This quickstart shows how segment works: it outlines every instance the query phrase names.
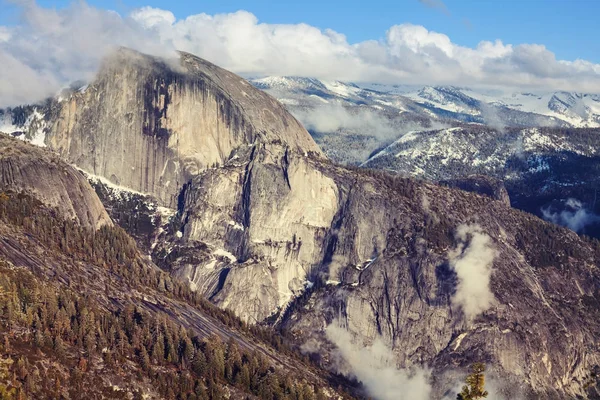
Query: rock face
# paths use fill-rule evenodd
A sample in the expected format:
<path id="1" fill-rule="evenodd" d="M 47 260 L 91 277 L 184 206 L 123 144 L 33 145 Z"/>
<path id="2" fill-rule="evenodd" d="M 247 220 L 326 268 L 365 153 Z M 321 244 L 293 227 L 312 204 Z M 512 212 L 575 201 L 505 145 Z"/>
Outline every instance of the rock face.
<path id="1" fill-rule="evenodd" d="M 0 190 L 11 190 L 17 192 L 27 192 L 48 206 L 56 207 L 64 218 L 76 220 L 79 224 L 85 227 L 95 229 L 107 224 L 112 224 L 111 220 L 94 191 L 81 173 L 56 157 L 34 146 L 0 133 Z"/>
<path id="2" fill-rule="evenodd" d="M 523 385 L 537 388 L 533 398 L 564 398 L 565 394 L 586 396 L 582 384 L 599 361 L 600 353 L 594 337 L 599 331 L 598 316 L 600 272 L 598 266 L 600 248 L 596 242 L 584 242 L 574 233 L 508 207 L 501 202 L 452 189 L 397 178 L 386 183 L 385 179 L 350 173 L 340 168 L 329 167 L 324 171 L 327 176 L 335 175 L 339 193 L 343 193 L 335 220 L 324 244 L 329 249 L 320 268 L 322 277 L 308 299 L 292 305 L 284 325 L 301 337 L 312 336 L 322 343 L 322 328 L 336 321 L 353 333 L 360 343 L 370 344 L 377 338 L 383 338 L 404 368 L 426 364 L 434 369 L 436 375 L 476 360 L 484 361 L 507 380 L 509 374 Z M 492 305 L 474 316 L 467 315 L 465 305 L 456 301 L 457 292 L 465 290 L 463 285 L 486 285 L 484 281 L 462 279 L 453 266 L 453 252 L 461 243 L 454 233 L 461 226 L 471 227 L 489 239 L 489 249 L 477 248 L 473 232 L 460 256 L 474 257 L 472 273 L 484 267 L 485 253 L 494 254 L 488 291 L 493 297 Z M 472 302 L 478 302 L 475 290 Z"/>
<path id="3" fill-rule="evenodd" d="M 178 273 L 209 295 L 215 295 L 214 300 L 224 307 L 232 309 L 243 318 L 257 322 L 264 320 L 286 304 L 296 295 L 303 291 L 312 268 L 320 264 L 325 250 L 323 243 L 338 209 L 339 195 L 335 181 L 314 167 L 316 160 L 293 151 L 281 144 L 260 144 L 243 149 L 221 168 L 208 170 L 196 177 L 188 188 L 180 217 L 180 231 L 185 241 L 209 243 L 217 257 L 204 263 L 193 265 L 188 264 Z M 230 265 L 219 274 L 221 282 L 215 293 L 214 271 L 218 260 L 229 261 Z"/>
<path id="4" fill-rule="evenodd" d="M 106 63 L 97 80 L 84 91 L 64 101 L 46 142 L 73 163 L 114 183 L 155 196 L 161 204 L 178 208 L 176 214 L 151 246 L 153 259 L 218 304 L 253 322 L 275 321 L 303 338 L 310 336 L 325 344 L 323 328 L 337 319 L 364 344 L 380 337 L 392 348 L 400 366 L 428 365 L 441 372 L 483 360 L 501 377 L 508 377 L 543 397 L 586 396 L 585 384 L 591 370 L 600 363 L 600 351 L 596 339 L 600 333 L 600 246 L 487 197 L 377 172 L 342 168 L 325 160 L 306 131 L 277 102 L 230 73 L 185 53 L 181 55 L 181 68 L 129 51 L 122 51 Z M 466 282 L 461 267 L 485 268 L 489 264 L 489 280 Z M 463 290 L 482 287 L 471 305 Z M 464 237 L 456 233 L 471 229 Z"/>
<path id="5" fill-rule="evenodd" d="M 123 48 L 105 61 L 95 81 L 84 90 L 76 93 L 68 100 L 62 102 L 57 116 L 53 118 L 51 132 L 46 143 L 63 157 L 88 172 L 108 178 L 115 184 L 155 196 L 166 206 L 175 206 L 179 190 L 190 177 L 211 166 L 224 163 L 236 147 L 259 141 L 267 142 L 280 141 L 304 152 L 321 152 L 298 122 L 274 99 L 253 87 L 241 78 L 194 56 L 182 52 L 180 63 L 169 64 L 165 61 L 142 55 Z"/>

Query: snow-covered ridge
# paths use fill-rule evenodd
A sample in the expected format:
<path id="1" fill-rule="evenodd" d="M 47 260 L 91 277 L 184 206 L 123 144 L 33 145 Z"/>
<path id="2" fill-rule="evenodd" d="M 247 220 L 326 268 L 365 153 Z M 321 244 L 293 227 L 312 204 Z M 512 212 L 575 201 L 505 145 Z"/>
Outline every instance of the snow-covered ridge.
<path id="1" fill-rule="evenodd" d="M 406 104 L 411 104 L 410 112 L 420 114 L 433 119 L 458 119 L 465 122 L 465 115 L 472 115 L 472 122 L 478 122 L 494 126 L 560 126 L 583 127 L 600 127 L 600 95 L 565 92 L 541 92 L 537 93 L 503 90 L 493 90 L 448 86 L 432 86 L 388 85 L 369 83 L 352 83 L 336 81 L 325 81 L 312 78 L 294 77 L 267 77 L 250 80 L 254 85 L 273 94 L 285 104 L 294 107 L 313 105 L 308 97 L 317 95 L 321 101 L 324 94 L 351 105 L 359 104 L 368 106 L 375 111 L 385 109 L 395 109 L 399 112 L 408 112 Z"/>
<path id="2" fill-rule="evenodd" d="M 22 121 L 18 121 L 19 118 L 15 115 L 17 111 L 11 110 L 4 111 L 0 109 L 0 132 L 13 136 L 19 139 L 24 140 L 41 147 L 46 147 L 45 142 L 47 125 L 45 115 L 35 106 L 26 117 L 25 119 L 23 114 L 19 116 Z"/>

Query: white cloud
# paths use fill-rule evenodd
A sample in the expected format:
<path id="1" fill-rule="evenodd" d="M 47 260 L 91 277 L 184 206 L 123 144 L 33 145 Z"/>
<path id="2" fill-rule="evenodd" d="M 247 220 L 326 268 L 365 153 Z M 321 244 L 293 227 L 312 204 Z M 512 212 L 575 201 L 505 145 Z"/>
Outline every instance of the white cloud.
<path id="1" fill-rule="evenodd" d="M 379 338 L 370 346 L 363 346 L 353 340 L 353 336 L 345 329 L 334 322 L 326 328 L 326 338 L 337 346 L 337 355 L 341 358 L 337 366 L 338 372 L 356 377 L 363 384 L 370 395 L 377 400 L 429 400 L 431 396 L 430 373 L 426 370 L 417 367 L 412 371 L 397 369 L 394 353 Z"/>
<path id="2" fill-rule="evenodd" d="M 456 292 L 452 298 L 453 304 L 461 307 L 467 320 L 471 320 L 491 307 L 496 299 L 490 289 L 490 282 L 492 271 L 492 264 L 498 252 L 492 247 L 490 237 L 477 225 L 460 225 L 455 233 L 460 245 L 449 253 L 450 265 L 457 274 L 458 282 Z"/>
<path id="3" fill-rule="evenodd" d="M 585 208 L 583 204 L 578 199 L 569 198 L 565 203 L 565 208 L 559 212 L 549 206 L 541 209 L 543 218 L 546 220 L 558 225 L 564 226 L 578 233 L 582 233 L 588 225 L 594 224 L 600 222 L 600 216 Z"/>
<path id="4" fill-rule="evenodd" d="M 104 54 L 116 46 L 125 46 L 156 55 L 172 54 L 175 49 L 191 52 L 238 73 L 255 75 L 288 75 L 311 76 L 323 79 L 365 82 L 426 84 L 452 84 L 476 86 L 507 86 L 600 92 L 600 65 L 583 60 L 567 61 L 556 59 L 555 55 L 542 45 L 530 44 L 514 45 L 485 41 L 472 48 L 457 45 L 447 36 L 416 25 L 404 24 L 389 27 L 384 39 L 350 43 L 342 33 L 320 29 L 304 24 L 261 24 L 254 15 L 245 11 L 215 15 L 200 14 L 177 20 L 171 11 L 147 7 L 136 10 L 126 16 L 92 7 L 82 2 L 74 2 L 66 9 L 57 10 L 40 7 L 32 1 L 17 2 L 23 14 L 22 23 L 13 28 L 0 27 L 0 60 L 4 63 L 0 73 L 0 106 L 27 100 L 32 101 L 48 95 L 71 80 L 91 78 Z M 428 1 L 424 3 L 442 7 L 442 1 Z"/>
<path id="5" fill-rule="evenodd" d="M 406 128 L 402 129 L 394 126 L 390 120 L 379 115 L 371 109 L 348 109 L 337 103 L 325 104 L 313 109 L 304 109 L 292 110 L 293 115 L 300 120 L 307 129 L 319 132 L 334 132 L 340 129 L 347 130 L 363 135 L 371 135 L 381 139 L 387 139 L 398 136 L 401 132 L 411 130 Z M 409 126 L 414 127 L 416 123 Z"/>

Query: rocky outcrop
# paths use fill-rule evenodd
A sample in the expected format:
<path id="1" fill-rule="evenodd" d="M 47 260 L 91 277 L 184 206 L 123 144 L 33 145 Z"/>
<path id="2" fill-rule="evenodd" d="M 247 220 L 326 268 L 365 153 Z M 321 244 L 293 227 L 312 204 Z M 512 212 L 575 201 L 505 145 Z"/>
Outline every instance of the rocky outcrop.
<path id="1" fill-rule="evenodd" d="M 122 49 L 105 61 L 95 81 L 84 90 L 79 91 L 61 102 L 60 110 L 51 122 L 51 133 L 47 138 L 47 144 L 64 158 L 91 173 L 105 177 L 114 183 L 158 198 L 163 205 L 174 207 L 180 190 L 189 178 L 209 167 L 225 163 L 234 149 L 256 142 L 281 142 L 298 151 L 320 154 L 319 150 L 303 127 L 274 99 L 253 87 L 240 77 L 189 54 L 182 52 L 180 61 L 166 61 L 142 55 L 127 49 Z"/>
<path id="2" fill-rule="evenodd" d="M 168 248 L 172 251 L 171 238 L 179 236 L 178 242 L 207 244 L 210 248 L 197 247 L 197 256 L 192 258 L 194 263 L 177 261 L 171 265 L 177 275 L 189 280 L 192 285 L 205 293 L 220 305 L 232 309 L 244 319 L 260 322 L 282 308 L 304 290 L 313 267 L 320 264 L 324 253 L 323 242 L 337 212 L 339 197 L 335 181 L 315 168 L 315 160 L 306 155 L 291 151 L 289 147 L 276 143 L 256 145 L 238 150 L 224 166 L 206 170 L 193 179 L 184 192 L 177 221 L 177 232 L 165 232 L 154 253 L 159 256 Z M 188 247 L 183 258 L 189 260 L 189 251 L 194 251 Z M 206 252 L 212 253 L 212 257 L 205 257 Z"/>
<path id="3" fill-rule="evenodd" d="M 36 147 L 0 133 L 0 190 L 4 191 L 27 192 L 48 206 L 56 208 L 64 218 L 74 220 L 84 227 L 96 229 L 104 225 L 112 223 L 102 204 L 82 173 L 76 170 L 55 156 Z"/>
<path id="4" fill-rule="evenodd" d="M 104 66 L 97 80 L 84 91 L 65 101 L 47 143 L 71 161 L 118 184 L 149 194 L 178 210 L 150 247 L 155 261 L 221 306 L 252 322 L 276 321 L 302 338 L 311 336 L 324 344 L 323 327 L 337 320 L 364 344 L 381 337 L 392 349 L 400 366 L 428 365 L 438 372 L 465 366 L 474 361 L 485 361 L 494 372 L 535 390 L 538 396 L 586 395 L 584 389 L 589 372 L 600 363 L 600 352 L 595 339 L 600 333 L 599 245 L 538 219 L 483 196 L 372 171 L 345 169 L 325 160 L 306 131 L 271 98 L 257 91 L 238 77 L 190 55 L 182 54 L 181 67 L 124 50 Z M 469 255 L 475 268 L 491 268 L 488 281 L 463 282 L 456 262 Z M 455 294 L 469 285 L 483 288 L 487 300 L 473 312 L 463 303 L 472 297 Z M 468 253 L 477 250 L 485 251 L 487 259 Z"/>
<path id="5" fill-rule="evenodd" d="M 492 370 L 510 382 L 514 379 L 523 386 L 535 388 L 534 398 L 564 398 L 565 394 L 586 396 L 584 388 L 594 366 L 600 362 L 600 353 L 594 337 L 600 329 L 599 316 L 600 248 L 597 243 L 582 240 L 573 232 L 560 228 L 481 196 L 405 179 L 352 173 L 336 167 L 326 167 L 324 173 L 335 177 L 341 197 L 338 213 L 324 245 L 329 249 L 320 268 L 320 278 L 309 297 L 291 306 L 284 324 L 300 337 L 311 336 L 323 344 L 323 328 L 335 321 L 348 329 L 361 343 L 368 345 L 378 338 L 383 338 L 403 368 L 426 365 L 436 370 L 435 377 L 476 360 L 488 363 Z M 463 306 L 454 300 L 463 283 L 452 266 L 454 249 L 461 247 L 455 233 L 459 226 L 473 227 L 488 238 L 493 259 L 489 292 L 493 297 L 493 304 L 473 318 L 468 317 Z M 473 273 L 484 266 L 484 249 L 478 248 L 474 254 Z M 470 280 L 469 285 L 485 285 L 484 281 Z"/>

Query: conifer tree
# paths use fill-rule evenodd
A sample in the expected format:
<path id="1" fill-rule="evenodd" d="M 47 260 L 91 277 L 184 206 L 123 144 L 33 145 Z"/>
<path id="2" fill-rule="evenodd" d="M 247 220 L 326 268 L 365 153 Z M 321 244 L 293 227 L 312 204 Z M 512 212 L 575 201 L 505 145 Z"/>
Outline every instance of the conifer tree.
<path id="1" fill-rule="evenodd" d="M 474 363 L 471 367 L 471 374 L 467 375 L 466 382 L 467 385 L 463 386 L 462 391 L 457 396 L 457 400 L 476 400 L 488 397 L 488 393 L 485 389 L 485 365 L 482 363 Z"/>

